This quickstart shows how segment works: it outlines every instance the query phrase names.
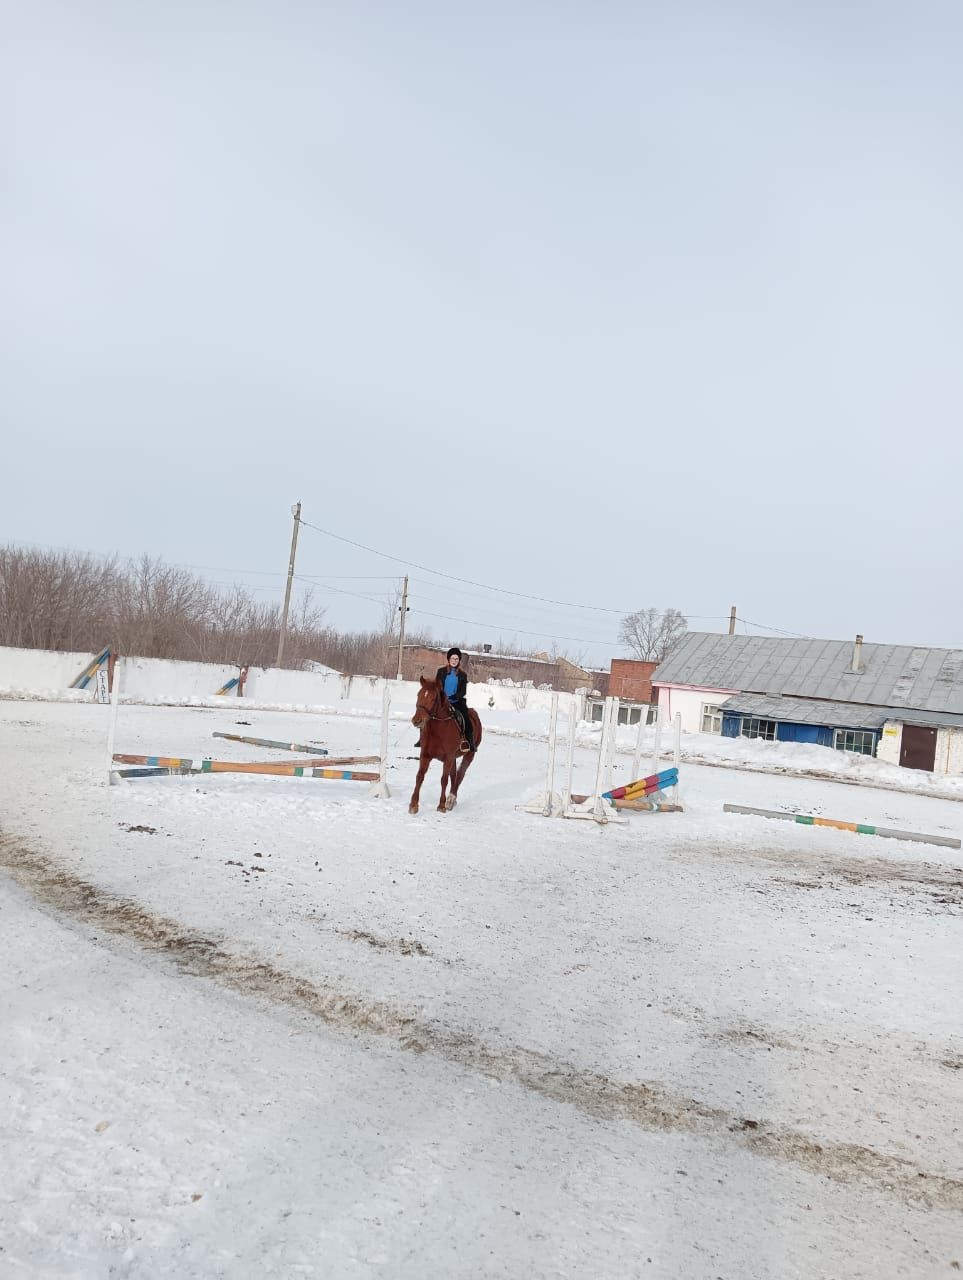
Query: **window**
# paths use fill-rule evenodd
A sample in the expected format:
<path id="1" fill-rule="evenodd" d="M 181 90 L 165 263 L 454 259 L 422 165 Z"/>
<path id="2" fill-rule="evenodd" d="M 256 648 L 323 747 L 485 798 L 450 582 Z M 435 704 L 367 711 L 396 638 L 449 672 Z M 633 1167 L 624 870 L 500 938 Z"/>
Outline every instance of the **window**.
<path id="1" fill-rule="evenodd" d="M 723 708 L 719 705 L 703 704 L 702 711 L 702 733 L 721 734 L 722 728 Z"/>
<path id="2" fill-rule="evenodd" d="M 876 736 L 874 731 L 846 729 L 835 729 L 833 746 L 838 750 L 854 752 L 871 756 L 875 755 Z"/>
<path id="3" fill-rule="evenodd" d="M 618 725 L 636 725 L 643 721 L 647 725 L 653 724 L 659 709 L 656 704 L 620 703 L 618 710 Z M 604 712 L 604 699 L 588 699 L 585 714 L 589 721 L 598 723 L 603 720 Z"/>
<path id="4" fill-rule="evenodd" d="M 743 717 L 741 721 L 741 736 L 750 739 L 758 738 L 773 742 L 776 738 L 777 723 L 772 720 L 749 717 Z"/>

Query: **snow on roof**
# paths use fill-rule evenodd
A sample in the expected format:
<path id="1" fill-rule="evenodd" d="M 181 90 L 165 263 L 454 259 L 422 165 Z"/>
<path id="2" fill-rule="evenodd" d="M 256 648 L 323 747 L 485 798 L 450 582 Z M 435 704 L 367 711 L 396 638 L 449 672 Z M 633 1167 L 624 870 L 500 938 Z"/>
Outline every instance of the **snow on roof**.
<path id="1" fill-rule="evenodd" d="M 689 633 L 651 676 L 653 685 L 686 685 L 743 692 L 851 703 L 877 707 L 963 714 L 963 650 L 862 643 L 858 671 L 852 671 L 854 647 L 853 641 L 728 635 L 715 633 Z"/>
<path id="2" fill-rule="evenodd" d="M 558 665 L 550 659 L 537 658 L 514 654 L 502 654 L 481 650 L 467 650 L 463 651 L 465 656 L 516 662 L 522 663 L 554 666 Z"/>

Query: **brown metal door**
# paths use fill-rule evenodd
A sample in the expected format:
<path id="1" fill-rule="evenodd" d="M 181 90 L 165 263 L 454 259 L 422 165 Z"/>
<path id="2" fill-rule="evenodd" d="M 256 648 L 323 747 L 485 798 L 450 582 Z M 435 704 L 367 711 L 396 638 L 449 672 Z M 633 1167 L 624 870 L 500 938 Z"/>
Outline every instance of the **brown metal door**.
<path id="1" fill-rule="evenodd" d="M 900 766 L 929 771 L 933 771 L 935 764 L 937 730 L 933 728 L 903 724 L 900 757 Z"/>

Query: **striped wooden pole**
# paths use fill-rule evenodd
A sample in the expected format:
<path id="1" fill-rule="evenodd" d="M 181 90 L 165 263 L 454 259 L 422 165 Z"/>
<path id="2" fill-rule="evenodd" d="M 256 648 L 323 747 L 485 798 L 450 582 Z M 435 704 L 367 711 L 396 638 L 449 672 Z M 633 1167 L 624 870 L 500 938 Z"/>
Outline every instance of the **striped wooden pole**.
<path id="1" fill-rule="evenodd" d="M 201 768 L 191 765 L 175 765 L 153 766 L 117 769 L 113 773 L 122 778 L 153 777 L 162 776 L 234 773 L 274 776 L 286 776 L 358 782 L 378 782 L 381 775 L 369 771 L 343 770 L 288 763 L 280 764 L 265 763 L 240 765 L 229 762 L 204 761 Z"/>
<path id="2" fill-rule="evenodd" d="M 112 757 L 114 762 L 131 765 L 148 766 L 161 768 L 188 769 L 192 768 L 194 762 L 190 759 L 175 757 L 168 757 L 121 753 L 114 753 Z"/>
<path id="3" fill-rule="evenodd" d="M 187 758 L 157 756 L 138 754 L 114 753 L 112 757 L 113 761 L 126 764 L 166 767 L 192 767 L 202 770 L 204 765 L 210 762 L 202 758 L 195 760 Z M 272 763 L 313 767 L 321 763 L 315 756 L 302 759 L 275 762 L 259 761 L 222 762 L 239 767 L 246 767 Z M 378 763 L 381 758 L 377 756 L 365 756 L 361 757 L 337 757 L 324 759 L 324 765 L 349 765 Z"/>
<path id="4" fill-rule="evenodd" d="M 874 825 L 837 820 L 790 812 L 774 811 L 726 803 L 723 807 L 725 812 L 789 821 L 810 826 L 826 827 L 899 840 L 938 845 L 957 849 L 961 849 L 961 840 L 957 838 L 909 832 L 893 829 L 878 827 Z"/>
<path id="5" fill-rule="evenodd" d="M 89 683 L 95 676 L 100 667 L 109 660 L 110 652 L 109 647 L 106 647 L 92 659 L 92 660 L 70 684 L 69 688 L 86 688 Z"/>
<path id="6" fill-rule="evenodd" d="M 257 737 L 218 732 L 214 732 L 212 736 L 216 738 L 246 744 L 297 752 L 302 752 L 307 755 L 313 755 L 328 756 L 329 752 L 324 748 L 305 744 L 291 743 L 275 740 L 270 740 Z M 373 760 L 379 757 L 364 757 Z"/>
<path id="7" fill-rule="evenodd" d="M 273 776 L 299 776 L 361 781 L 377 781 L 380 774 L 367 771 L 337 769 L 329 766 L 317 767 L 314 761 L 296 762 L 236 762 L 203 760 L 196 771 L 202 773 L 228 773 L 261 774 Z"/>
<path id="8" fill-rule="evenodd" d="M 125 779 L 170 776 L 180 776 L 192 774 L 193 770 L 186 767 L 137 767 L 133 768 L 120 768 L 112 771 L 112 777 Z"/>
<path id="9" fill-rule="evenodd" d="M 329 766 L 338 763 L 354 763 L 354 761 L 325 761 L 325 768 L 320 771 L 314 758 L 281 762 L 259 761 L 240 762 L 170 757 L 116 753 L 112 759 L 118 763 L 164 770 L 171 770 L 196 773 L 243 773 L 266 774 L 277 776 L 325 776 L 347 780 L 373 781 L 379 778 L 379 774 L 354 770 L 340 770 Z"/>
<path id="10" fill-rule="evenodd" d="M 604 793 L 604 798 L 611 800 L 630 798 L 636 793 L 665 788 L 674 785 L 678 778 L 678 770 L 674 767 L 629 783 Z"/>
<path id="11" fill-rule="evenodd" d="M 663 783 L 657 783 L 647 787 L 634 788 L 628 792 L 622 797 L 615 797 L 612 799 L 641 799 L 656 794 L 673 787 L 677 784 L 678 779 L 676 775 Z"/>
<path id="12" fill-rule="evenodd" d="M 623 799 L 610 802 L 616 809 L 640 812 L 683 812 L 683 806 L 666 802 L 660 802 L 643 799 Z"/>

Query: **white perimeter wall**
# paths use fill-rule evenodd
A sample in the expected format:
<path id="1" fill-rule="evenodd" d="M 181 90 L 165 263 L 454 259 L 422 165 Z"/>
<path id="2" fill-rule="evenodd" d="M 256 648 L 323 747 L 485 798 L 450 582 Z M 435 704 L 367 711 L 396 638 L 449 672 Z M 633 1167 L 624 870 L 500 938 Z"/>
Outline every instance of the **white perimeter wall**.
<path id="1" fill-rule="evenodd" d="M 117 665 L 122 701 L 183 704 L 237 702 L 245 705 L 284 708 L 354 708 L 380 711 L 384 681 L 375 677 L 346 677 L 336 673 L 249 668 L 243 700 L 237 698 L 236 691 L 217 697 L 216 690 L 239 673 L 233 666 L 140 658 L 121 658 Z M 0 697 L 92 701 L 98 696 L 95 681 L 83 690 L 70 690 L 70 684 L 94 658 L 94 653 L 68 653 L 0 647 Z M 472 683 L 469 687 L 469 703 L 484 713 L 485 708 L 503 711 L 541 711 L 549 709 L 552 691 L 498 684 L 486 685 Z M 419 684 L 390 680 L 394 712 L 410 705 L 412 714 Z M 559 713 L 568 715 L 573 695 L 559 693 Z"/>
<path id="2" fill-rule="evenodd" d="M 728 691 L 699 690 L 659 687 L 659 701 L 660 713 L 665 724 L 677 714 L 681 715 L 682 730 L 685 732 L 702 733 L 702 710 L 705 705 L 723 705 L 731 695 Z"/>
<path id="3" fill-rule="evenodd" d="M 41 693 L 67 689 L 71 683 L 91 661 L 95 655 L 91 653 L 51 652 L 32 649 L 0 648 L 0 691 L 11 693 Z M 84 696 L 93 696 L 88 692 Z"/>

